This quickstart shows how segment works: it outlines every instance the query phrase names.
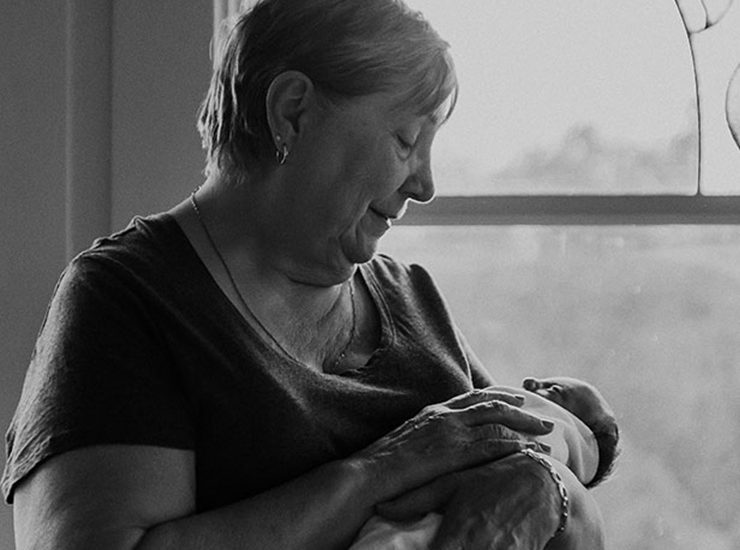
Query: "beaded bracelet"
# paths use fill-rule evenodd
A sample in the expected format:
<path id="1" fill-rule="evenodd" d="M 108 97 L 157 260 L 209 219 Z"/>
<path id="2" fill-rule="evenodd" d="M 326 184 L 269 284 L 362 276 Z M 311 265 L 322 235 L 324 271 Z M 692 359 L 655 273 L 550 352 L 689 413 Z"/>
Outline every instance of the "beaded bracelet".
<path id="1" fill-rule="evenodd" d="M 561 500 L 561 505 L 560 522 L 555 532 L 551 538 L 551 540 L 563 532 L 566 528 L 569 515 L 569 499 L 565 485 L 559 473 L 554 468 L 550 461 L 530 449 L 524 449 L 519 451 L 545 468 L 555 483 Z"/>

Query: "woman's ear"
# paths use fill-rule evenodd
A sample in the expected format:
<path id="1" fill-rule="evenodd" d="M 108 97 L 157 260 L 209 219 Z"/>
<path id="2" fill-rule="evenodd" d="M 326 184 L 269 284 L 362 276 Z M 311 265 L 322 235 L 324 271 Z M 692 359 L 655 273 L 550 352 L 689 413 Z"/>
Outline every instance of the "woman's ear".
<path id="1" fill-rule="evenodd" d="M 306 113 L 316 102 L 316 90 L 310 78 L 300 71 L 286 71 L 275 77 L 269 86 L 266 97 L 266 109 L 267 119 L 277 150 L 285 144 L 290 146 L 302 130 Z"/>

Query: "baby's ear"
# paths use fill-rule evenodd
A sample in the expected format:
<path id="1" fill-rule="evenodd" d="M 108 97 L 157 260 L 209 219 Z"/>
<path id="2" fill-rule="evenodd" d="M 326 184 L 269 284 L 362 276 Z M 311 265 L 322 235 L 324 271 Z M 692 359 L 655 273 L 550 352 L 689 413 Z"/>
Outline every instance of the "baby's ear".
<path id="1" fill-rule="evenodd" d="M 523 388 L 529 391 L 536 392 L 542 390 L 554 390 L 558 391 L 563 389 L 563 385 L 558 381 L 562 378 L 553 378 L 537 379 L 532 377 L 528 377 L 523 380 L 522 384 Z"/>
<path id="2" fill-rule="evenodd" d="M 566 402 L 567 395 L 563 394 L 561 386 L 555 383 L 550 379 L 539 380 L 531 377 L 523 379 L 522 385 L 524 389 L 561 406 L 568 408 Z"/>

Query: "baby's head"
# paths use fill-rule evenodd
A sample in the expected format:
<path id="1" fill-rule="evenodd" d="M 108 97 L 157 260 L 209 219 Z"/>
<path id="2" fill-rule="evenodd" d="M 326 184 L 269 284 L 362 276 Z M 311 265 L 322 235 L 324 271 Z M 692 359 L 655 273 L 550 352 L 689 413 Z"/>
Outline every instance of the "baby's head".
<path id="1" fill-rule="evenodd" d="M 544 379 L 526 378 L 523 382 L 523 388 L 539 395 L 561 406 L 576 416 L 591 429 L 597 441 L 600 456 L 598 469 L 594 478 L 587 486 L 592 487 L 604 480 L 611 472 L 619 452 L 618 446 L 619 436 L 618 428 L 615 416 L 611 408 L 599 391 L 592 385 L 577 379 L 565 377 L 554 377 Z"/>

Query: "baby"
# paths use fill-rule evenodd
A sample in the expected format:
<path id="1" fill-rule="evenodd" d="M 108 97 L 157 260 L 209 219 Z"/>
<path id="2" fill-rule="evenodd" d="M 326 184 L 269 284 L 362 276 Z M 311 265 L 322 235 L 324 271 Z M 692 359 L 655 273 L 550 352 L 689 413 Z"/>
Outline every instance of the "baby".
<path id="1" fill-rule="evenodd" d="M 523 381 L 524 393 L 520 389 L 503 386 L 494 386 L 490 389 L 525 396 L 523 409 L 540 417 L 551 420 L 555 425 L 552 432 L 544 436 L 530 436 L 533 441 L 546 444 L 551 448 L 550 456 L 568 466 L 581 482 L 588 487 L 593 487 L 605 479 L 612 470 L 618 451 L 618 429 L 614 413 L 598 390 L 588 383 L 572 378 L 557 377 L 540 380 L 528 378 Z M 418 521 L 405 523 L 394 522 L 377 516 L 370 518 L 358 535 L 350 550 L 426 550 L 441 522 L 442 516 L 437 513 L 430 513 Z"/>

